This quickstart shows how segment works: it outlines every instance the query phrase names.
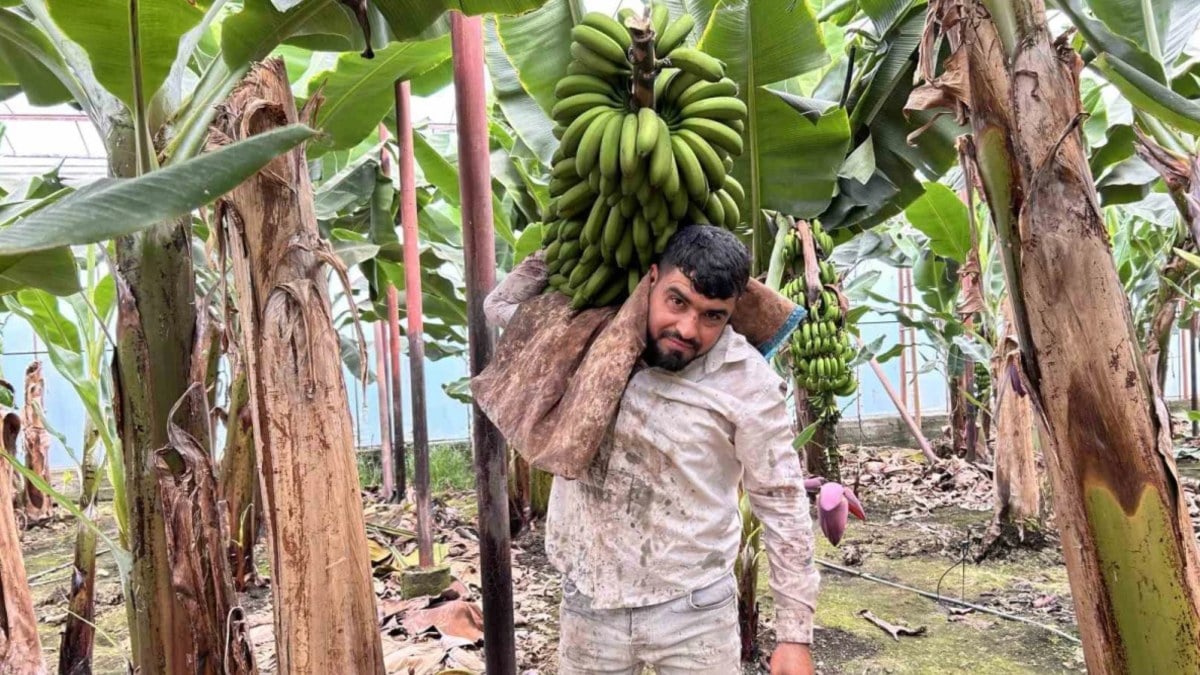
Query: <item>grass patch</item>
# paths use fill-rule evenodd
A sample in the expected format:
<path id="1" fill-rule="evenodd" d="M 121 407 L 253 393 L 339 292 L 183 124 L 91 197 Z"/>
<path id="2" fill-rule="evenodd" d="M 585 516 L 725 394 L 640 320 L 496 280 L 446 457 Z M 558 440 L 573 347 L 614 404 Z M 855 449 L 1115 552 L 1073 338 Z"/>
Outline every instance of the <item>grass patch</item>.
<path id="1" fill-rule="evenodd" d="M 430 444 L 430 487 L 433 492 L 472 490 L 475 486 L 475 478 L 473 460 L 469 444 L 461 441 L 453 441 Z M 361 449 L 357 454 L 357 459 L 360 481 L 363 487 L 378 487 L 382 482 L 382 471 L 378 448 Z M 411 479 L 414 474 L 412 447 L 408 446 L 406 454 L 406 475 Z"/>

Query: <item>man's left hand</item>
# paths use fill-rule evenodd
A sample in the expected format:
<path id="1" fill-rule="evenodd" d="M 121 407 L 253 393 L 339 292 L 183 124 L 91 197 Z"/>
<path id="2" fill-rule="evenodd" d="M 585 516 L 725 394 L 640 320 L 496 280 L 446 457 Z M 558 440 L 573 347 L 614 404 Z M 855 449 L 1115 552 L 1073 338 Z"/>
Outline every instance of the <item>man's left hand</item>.
<path id="1" fill-rule="evenodd" d="M 810 646 L 806 644 L 794 643 L 779 643 L 771 659 L 770 675 L 813 675 L 815 671 L 811 656 Z"/>

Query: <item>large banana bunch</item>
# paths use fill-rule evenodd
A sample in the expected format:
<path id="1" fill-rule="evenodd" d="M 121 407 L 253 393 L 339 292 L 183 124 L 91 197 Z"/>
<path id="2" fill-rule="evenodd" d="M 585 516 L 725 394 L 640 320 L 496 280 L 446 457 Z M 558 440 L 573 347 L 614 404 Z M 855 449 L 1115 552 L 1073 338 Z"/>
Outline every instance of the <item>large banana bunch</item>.
<path id="1" fill-rule="evenodd" d="M 725 64 L 707 54 L 683 44 L 695 25 L 688 13 L 669 21 L 665 5 L 655 4 L 651 13 L 658 73 L 654 81 L 655 107 L 637 107 L 632 86 L 633 67 L 628 56 L 634 37 L 625 25 L 599 12 L 588 13 L 572 31 L 572 61 L 565 76 L 556 85 L 556 102 L 551 112 L 560 144 L 552 160 L 549 205 L 543 237 L 552 288 L 570 295 L 575 308 L 615 304 L 630 294 L 681 223 L 711 223 L 733 229 L 740 221 L 744 190 L 730 174 L 734 158 L 742 152 L 746 106 L 737 96 L 737 85 L 724 76 Z"/>
<path id="2" fill-rule="evenodd" d="M 780 218 L 780 224 L 788 229 L 784 247 L 785 268 L 795 275 L 781 287 L 782 293 L 808 310 L 808 315 L 792 335 L 790 349 L 794 374 L 798 383 L 818 406 L 825 418 L 835 422 L 840 412 L 836 398 L 853 394 L 859 384 L 847 365 L 856 353 L 845 327 L 846 320 L 837 288 L 838 278 L 836 269 L 827 259 L 833 248 L 832 238 L 816 222 L 795 224 L 788 218 Z M 814 302 L 808 299 L 801 240 L 796 227 L 810 227 L 818 259 L 821 289 Z"/>

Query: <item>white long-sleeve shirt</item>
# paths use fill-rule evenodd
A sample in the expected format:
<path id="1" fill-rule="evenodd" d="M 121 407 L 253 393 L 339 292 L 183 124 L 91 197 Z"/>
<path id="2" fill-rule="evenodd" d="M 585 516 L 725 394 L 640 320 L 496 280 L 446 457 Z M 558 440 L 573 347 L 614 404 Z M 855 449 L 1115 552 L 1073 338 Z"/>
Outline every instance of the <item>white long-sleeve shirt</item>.
<path id="1" fill-rule="evenodd" d="M 712 350 L 676 373 L 657 368 L 641 368 L 632 377 L 623 396 L 614 428 L 586 476 L 578 480 L 554 478 L 547 521 L 546 551 L 553 565 L 600 609 L 648 606 L 675 599 L 731 573 L 741 540 L 738 486 L 743 485 L 762 527 L 776 610 L 776 631 L 779 642 L 810 643 L 819 576 L 813 561 L 813 531 L 798 452 L 791 447 L 794 436 L 783 382 L 759 352 L 728 326 Z M 545 289 L 547 270 L 538 256 L 521 263 L 489 296 L 484 306 L 490 322 L 506 325 L 520 303 Z"/>

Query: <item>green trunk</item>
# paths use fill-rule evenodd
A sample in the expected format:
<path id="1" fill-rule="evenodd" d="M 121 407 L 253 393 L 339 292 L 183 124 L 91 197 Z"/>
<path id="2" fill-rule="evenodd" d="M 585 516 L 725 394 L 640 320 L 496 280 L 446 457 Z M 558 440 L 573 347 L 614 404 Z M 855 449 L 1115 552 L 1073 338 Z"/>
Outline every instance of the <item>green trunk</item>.
<path id="1" fill-rule="evenodd" d="M 171 587 L 171 569 L 153 459 L 154 452 L 168 445 L 167 426 L 173 422 L 206 446 L 209 432 L 203 397 L 196 389 L 184 399 L 174 419 L 168 419 L 173 406 L 187 393 L 194 328 L 196 323 L 190 224 L 180 222 L 163 225 L 145 234 L 121 239 L 115 244 L 118 281 L 118 311 L 116 360 L 114 368 L 118 430 L 123 447 L 128 515 L 128 542 L 134 555 L 127 604 L 134 664 L 143 675 L 193 672 L 188 664 L 206 658 L 220 662 L 221 645 L 198 643 L 187 608 Z"/>

